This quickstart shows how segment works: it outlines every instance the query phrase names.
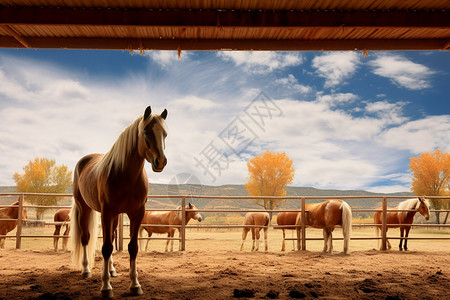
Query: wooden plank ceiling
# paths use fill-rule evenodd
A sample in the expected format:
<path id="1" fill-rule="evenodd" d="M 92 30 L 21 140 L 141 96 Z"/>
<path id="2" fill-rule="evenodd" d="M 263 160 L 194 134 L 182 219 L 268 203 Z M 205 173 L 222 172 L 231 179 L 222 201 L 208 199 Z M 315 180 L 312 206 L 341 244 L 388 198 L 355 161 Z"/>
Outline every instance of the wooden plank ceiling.
<path id="1" fill-rule="evenodd" d="M 284 0 L 243 0 L 239 1 L 225 0 L 220 1 L 206 0 L 179 1 L 125 0 L 106 1 L 101 0 L 0 0 L 0 47 L 7 48 L 94 49 L 159 50 L 285 50 L 299 51 L 320 50 L 448 50 L 450 46 L 450 0 L 374 0 L 306 0 L 302 1 Z"/>

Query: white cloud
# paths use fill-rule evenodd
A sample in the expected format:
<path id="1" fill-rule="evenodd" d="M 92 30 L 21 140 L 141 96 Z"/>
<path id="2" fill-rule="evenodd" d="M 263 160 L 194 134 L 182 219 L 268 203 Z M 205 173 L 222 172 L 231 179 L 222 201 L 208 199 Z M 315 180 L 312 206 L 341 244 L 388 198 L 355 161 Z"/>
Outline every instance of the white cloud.
<path id="1" fill-rule="evenodd" d="M 406 121 L 408 119 L 402 116 L 403 112 L 402 110 L 404 105 L 407 103 L 403 102 L 390 103 L 386 101 L 379 101 L 367 103 L 365 109 L 367 113 L 374 114 L 378 116 L 385 121 L 386 124 L 400 124 Z"/>
<path id="2" fill-rule="evenodd" d="M 381 54 L 374 60 L 369 63 L 372 67 L 374 73 L 380 76 L 388 78 L 395 84 L 408 89 L 415 90 L 425 89 L 431 87 L 430 78 L 435 72 L 423 65 L 415 63 L 400 55 L 393 55 Z"/>
<path id="3" fill-rule="evenodd" d="M 345 80 L 349 79 L 355 72 L 360 62 L 359 54 L 355 52 L 332 52 L 317 56 L 312 60 L 312 65 L 316 70 L 317 75 L 326 79 L 325 82 L 324 87 L 327 88 L 333 87 L 338 85 L 345 84 Z"/>
<path id="4" fill-rule="evenodd" d="M 313 91 L 312 87 L 305 85 L 300 85 L 298 81 L 293 74 L 290 74 L 286 77 L 285 77 L 275 80 L 275 83 L 279 84 L 283 86 L 283 88 L 287 89 L 293 92 L 296 92 L 304 94 L 310 93 Z"/>
<path id="5" fill-rule="evenodd" d="M 328 94 L 324 94 L 320 93 L 317 97 L 317 101 L 323 103 L 324 103 L 330 106 L 335 106 L 341 104 L 346 104 L 351 103 L 355 101 L 359 98 L 357 95 L 350 93 L 346 93 Z"/>
<path id="6" fill-rule="evenodd" d="M 301 54 L 297 52 L 277 52 L 261 51 L 257 52 L 249 51 L 231 51 L 229 52 L 218 52 L 216 55 L 226 61 L 230 61 L 238 66 L 242 66 L 247 72 L 259 74 L 265 74 L 270 72 L 292 66 L 297 66 L 303 63 L 303 58 Z"/>
<path id="7" fill-rule="evenodd" d="M 381 135 L 382 141 L 386 146 L 398 149 L 410 151 L 415 154 L 432 151 L 439 147 L 441 151 L 450 151 L 450 115 L 443 115 L 441 116 L 430 116 L 423 119 L 411 121 L 390 129 L 385 132 Z"/>
<path id="8" fill-rule="evenodd" d="M 178 56 L 178 52 L 176 51 L 158 51 L 154 50 L 156 51 L 147 51 L 146 50 L 145 55 L 149 57 L 155 62 L 161 66 L 161 67 L 166 68 L 180 60 L 185 60 L 189 59 L 189 52 L 183 52 L 179 58 Z"/>

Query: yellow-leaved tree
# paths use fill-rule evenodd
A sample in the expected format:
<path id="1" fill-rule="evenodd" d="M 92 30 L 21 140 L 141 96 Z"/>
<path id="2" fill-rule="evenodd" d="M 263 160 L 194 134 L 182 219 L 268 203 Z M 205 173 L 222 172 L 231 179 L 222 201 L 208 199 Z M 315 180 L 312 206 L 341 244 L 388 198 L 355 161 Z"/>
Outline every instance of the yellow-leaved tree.
<path id="1" fill-rule="evenodd" d="M 436 151 L 423 153 L 418 157 L 411 157 L 409 167 L 412 171 L 413 175 L 411 190 L 417 195 L 438 196 L 449 195 L 450 173 L 450 153 L 446 152 L 441 152 L 438 148 Z M 446 199 L 429 199 L 435 210 L 450 208 L 450 201 Z M 440 224 L 440 213 L 436 212 L 437 223 Z M 448 214 L 444 222 L 447 220 Z"/>
<path id="2" fill-rule="evenodd" d="M 267 150 L 262 154 L 251 159 L 247 164 L 249 176 L 249 181 L 245 185 L 246 188 L 250 196 L 285 196 L 286 192 L 285 188 L 293 181 L 295 170 L 292 166 L 293 160 L 287 156 L 285 152 L 279 153 L 275 153 Z M 272 210 L 279 206 L 281 200 L 277 199 L 273 199 L 261 200 L 255 199 L 256 203 L 268 210 Z"/>
<path id="3" fill-rule="evenodd" d="M 72 172 L 68 170 L 68 167 L 64 165 L 56 166 L 55 161 L 44 158 L 35 158 L 34 161 L 31 161 L 23 168 L 24 174 L 14 173 L 14 179 L 16 183 L 18 192 L 41 193 L 67 193 L 69 187 L 72 186 Z M 61 198 L 62 197 L 50 196 L 27 196 L 26 201 L 32 204 L 39 205 L 56 205 Z M 45 209 L 39 207 L 36 211 L 36 219 L 41 220 Z"/>

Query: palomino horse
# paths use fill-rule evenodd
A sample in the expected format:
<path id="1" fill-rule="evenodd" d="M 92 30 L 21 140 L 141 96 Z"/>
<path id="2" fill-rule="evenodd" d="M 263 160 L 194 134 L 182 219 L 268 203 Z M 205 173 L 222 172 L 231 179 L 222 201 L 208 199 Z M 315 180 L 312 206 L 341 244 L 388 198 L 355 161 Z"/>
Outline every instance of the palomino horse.
<path id="1" fill-rule="evenodd" d="M 350 239 L 352 226 L 352 212 L 350 206 L 345 202 L 339 199 L 331 199 L 321 203 L 306 204 L 306 210 L 305 225 L 317 228 L 323 228 L 324 244 L 323 252 L 327 252 L 331 254 L 333 250 L 332 241 L 332 233 L 336 225 L 341 225 L 343 234 L 344 242 L 343 250 L 344 254 L 348 253 Z M 297 228 L 297 243 L 299 249 L 300 247 L 300 228 Z M 299 213 L 296 221 L 296 225 L 301 225 L 301 213 Z"/>
<path id="2" fill-rule="evenodd" d="M 138 250 L 138 231 L 145 212 L 148 190 L 148 180 L 144 166 L 145 160 L 151 163 L 153 172 L 162 172 L 167 162 L 164 152 L 165 148 L 165 140 L 167 133 L 165 123 L 167 115 L 167 109 L 160 115 L 151 114 L 150 105 L 145 111 L 144 115 L 138 118 L 122 132 L 110 150 L 105 155 L 97 154 L 90 154 L 80 159 L 75 168 L 74 172 L 73 191 L 74 201 L 71 214 L 71 236 L 73 241 L 72 252 L 72 259 L 75 265 L 82 268 L 82 277 L 91 277 L 89 262 L 93 262 L 95 246 L 97 240 L 96 223 L 96 211 L 101 213 L 103 240 L 102 253 L 103 257 L 101 294 L 105 297 L 112 297 L 112 288 L 110 282 L 110 276 L 116 276 L 111 254 L 113 250 L 113 233 L 118 224 L 118 217 L 120 213 L 126 213 L 130 220 L 130 241 L 128 245 L 128 249 L 130 256 L 130 270 L 129 274 L 131 280 L 130 291 L 131 295 L 139 295 L 143 293 L 139 283 L 136 262 Z"/>
<path id="3" fill-rule="evenodd" d="M 285 251 L 285 230 L 296 230 L 295 224 L 296 224 L 297 217 L 299 213 L 297 212 L 280 212 L 277 216 L 277 223 L 279 227 L 277 228 L 282 230 L 283 237 L 282 242 L 282 246 L 281 251 Z M 293 250 L 295 250 L 295 246 L 293 246 Z M 292 226 L 287 226 L 287 225 L 291 225 Z"/>
<path id="4" fill-rule="evenodd" d="M 420 197 L 406 200 L 399 203 L 398 207 L 393 208 L 399 210 L 413 210 L 411 211 L 399 211 L 401 212 L 394 211 L 390 211 L 386 213 L 387 219 L 387 225 L 386 232 L 388 228 L 393 228 L 400 227 L 400 237 L 401 235 L 399 246 L 400 251 L 404 250 L 407 251 L 407 240 L 411 226 L 407 226 L 413 223 L 415 214 L 418 212 L 427 220 L 430 219 L 428 203 L 422 198 Z M 377 210 L 374 214 L 374 224 L 382 224 L 382 212 Z M 377 237 L 379 237 L 382 226 L 376 226 L 376 231 Z M 391 243 L 387 240 L 388 249 L 391 249 Z M 404 240 L 404 246 L 402 249 L 403 238 Z M 379 239 L 378 242 L 379 245 Z"/>
<path id="5" fill-rule="evenodd" d="M 65 226 L 65 230 L 63 234 L 62 243 L 62 247 L 63 251 L 67 250 L 68 237 L 70 230 L 70 228 L 69 223 L 63 224 L 60 223 L 63 222 L 69 222 L 70 220 L 70 209 L 59 209 L 54 215 L 54 221 L 59 223 L 55 223 L 54 240 L 54 249 L 56 253 L 58 250 L 58 243 L 60 236 L 60 231 L 62 226 Z"/>
<path id="6" fill-rule="evenodd" d="M 243 227 L 242 239 L 242 243 L 239 251 L 243 251 L 244 247 L 244 243 L 247 235 L 251 229 L 252 235 L 252 240 L 253 242 L 251 251 L 259 251 L 259 246 L 260 232 L 263 228 L 264 232 L 265 251 L 268 251 L 267 233 L 269 224 L 270 222 L 270 218 L 269 213 L 265 212 L 250 212 L 246 213 L 243 225 L 257 226 L 259 227 Z"/>
<path id="7" fill-rule="evenodd" d="M 168 233 L 168 238 L 174 238 L 176 228 L 180 234 L 181 227 L 170 227 L 173 226 L 180 226 L 182 223 L 182 212 L 180 206 L 177 211 L 146 211 L 143 219 L 142 224 L 161 225 L 166 225 L 164 226 L 141 226 L 140 233 L 138 234 L 142 235 L 143 230 L 146 230 L 148 234 L 148 237 L 151 237 L 153 233 L 159 234 Z M 192 219 L 196 220 L 200 223 L 203 219 L 197 208 L 190 203 L 185 209 L 185 225 Z M 166 253 L 168 249 L 169 242 L 171 242 L 171 252 L 173 252 L 173 240 L 168 239 L 165 248 Z M 147 239 L 145 250 L 146 252 L 148 247 L 149 239 Z M 179 251 L 181 251 L 181 243 L 179 243 Z"/>
<path id="8" fill-rule="evenodd" d="M 19 210 L 18 208 L 19 206 L 19 202 L 17 201 L 10 205 L 10 207 L 6 207 L 0 208 L 0 235 L 5 235 L 9 232 L 13 230 L 17 225 L 18 214 Z M 0 237 L 0 248 L 5 248 L 5 237 Z M 27 219 L 27 212 L 26 208 L 23 208 L 22 217 L 22 219 Z M 7 219 L 13 219 L 11 220 L 5 220 Z"/>

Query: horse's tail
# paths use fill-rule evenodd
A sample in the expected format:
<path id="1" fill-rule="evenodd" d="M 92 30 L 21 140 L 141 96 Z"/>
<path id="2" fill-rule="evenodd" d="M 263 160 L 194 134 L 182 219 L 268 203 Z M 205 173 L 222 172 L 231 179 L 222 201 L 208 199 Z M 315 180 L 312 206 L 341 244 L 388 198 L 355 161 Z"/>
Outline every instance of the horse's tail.
<path id="1" fill-rule="evenodd" d="M 268 226 L 270 222 L 270 215 L 268 212 L 265 216 L 265 222 L 264 226 L 267 227 L 268 227 Z"/>
<path id="2" fill-rule="evenodd" d="M 81 228 L 79 222 L 79 209 L 77 205 L 75 200 L 73 198 L 72 208 L 70 214 L 70 236 L 72 247 L 72 263 L 76 269 L 82 269 L 83 247 L 81 241 Z M 97 213 L 93 210 L 92 210 L 89 217 L 89 223 L 88 227 L 90 236 L 87 247 L 87 256 L 89 263 L 90 268 L 92 268 L 94 264 L 95 258 L 95 251 L 98 238 L 98 226 Z"/>
<path id="3" fill-rule="evenodd" d="M 347 203 L 343 201 L 341 206 L 342 210 L 342 226 L 344 241 L 344 253 L 346 254 L 348 251 L 351 236 L 352 226 L 352 212 L 350 207 Z"/>

